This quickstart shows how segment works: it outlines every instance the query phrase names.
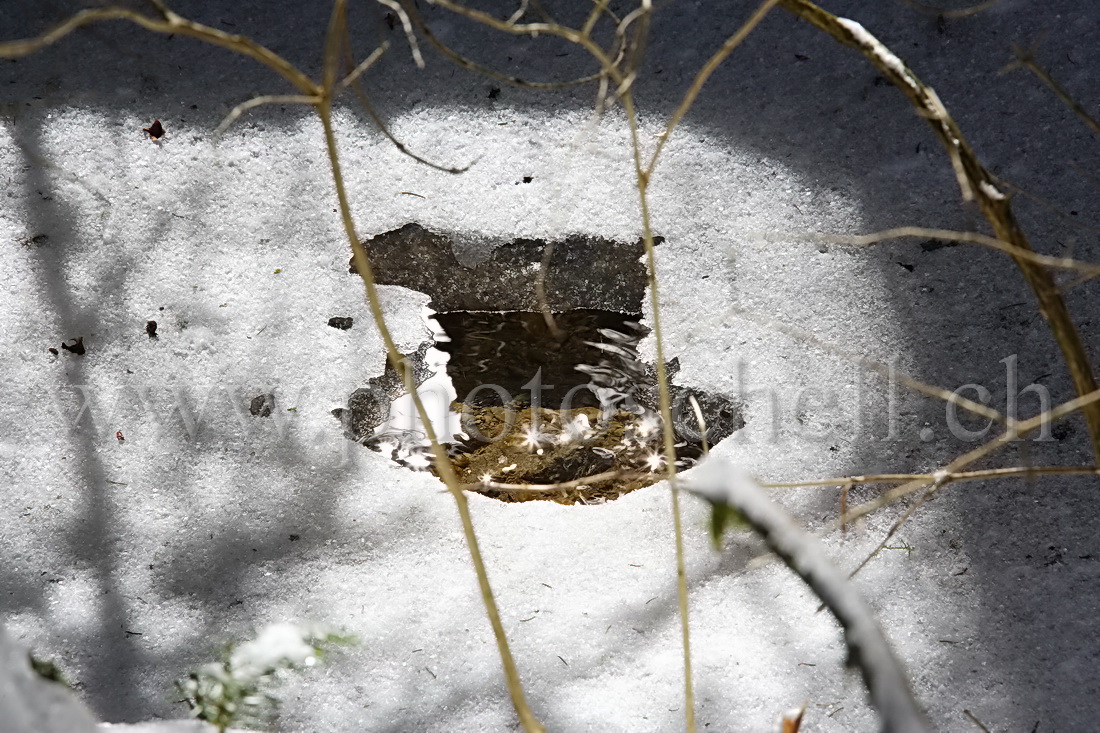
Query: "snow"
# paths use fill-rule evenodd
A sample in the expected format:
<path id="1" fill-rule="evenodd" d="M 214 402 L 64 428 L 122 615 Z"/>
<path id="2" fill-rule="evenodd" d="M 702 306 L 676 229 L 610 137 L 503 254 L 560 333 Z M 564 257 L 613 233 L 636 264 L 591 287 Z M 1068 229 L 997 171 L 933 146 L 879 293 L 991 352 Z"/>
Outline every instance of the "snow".
<path id="1" fill-rule="evenodd" d="M 82 31 L 34 57 L 0 62 L 0 475 L 9 500 L 0 506 L 0 617 L 7 634 L 60 666 L 97 719 L 117 724 L 186 718 L 172 683 L 269 623 L 308 622 L 345 630 L 359 641 L 287 683 L 278 730 L 510 730 L 516 723 L 453 503 L 438 480 L 349 442 L 330 412 L 384 368 L 384 351 L 349 261 L 318 121 L 297 105 L 249 111 L 215 143 L 210 135 L 227 111 L 254 94 L 287 91 L 265 70 L 182 37 L 163 39 L 117 23 Z M 1029 291 L 1007 256 L 972 247 L 925 248 L 912 239 L 863 249 L 792 240 L 762 242 L 755 232 L 863 233 L 900 225 L 981 230 L 980 216 L 962 204 L 949 161 L 926 125 L 859 55 L 778 11 L 720 69 L 669 142 L 650 186 L 666 356 L 681 361 L 677 383 L 744 396 L 746 428 L 713 450 L 765 483 L 879 472 L 934 471 L 973 446 L 949 434 L 943 407 L 740 313 L 763 315 L 947 389 L 980 382 L 1005 406 L 1005 357 L 1018 353 L 1019 386 L 1045 384 L 1058 404 L 1073 395 L 1063 364 Z M 856 578 L 936 728 L 962 728 L 965 708 L 991 729 L 1085 730 L 1100 713 L 1100 634 L 1088 613 L 1100 603 L 1100 522 L 1094 480 L 1065 477 L 951 486 L 917 514 Z M 494 241 L 581 233 L 632 242 L 641 234 L 628 131 L 619 109 L 594 119 L 592 87 L 555 92 L 520 91 L 452 67 L 426 46 L 423 72 L 408 59 L 398 27 L 389 53 L 366 75 L 372 98 L 396 137 L 428 160 L 471 168 L 457 177 L 416 164 L 381 136 L 348 100 L 334 114 L 356 227 L 364 238 L 413 222 L 456 236 L 462 262 L 483 261 Z M 474 495 L 469 504 L 530 705 L 550 730 L 663 731 L 683 728 L 682 676 L 669 488 L 661 483 L 604 505 L 506 504 Z M 833 3 L 899 54 L 941 97 L 981 158 L 999 176 L 1054 204 L 1065 217 L 1017 195 L 1017 215 L 1039 252 L 1097 260 L 1091 190 L 1098 146 L 1084 127 L 1027 73 L 995 74 L 1037 27 L 1054 26 L 1039 55 L 1087 106 L 1096 81 L 1096 12 L 1065 0 L 1034 7 L 1008 1 L 983 14 L 937 23 L 902 3 Z M 842 632 L 808 589 L 747 532 L 731 532 L 720 554 L 710 546 L 707 503 L 683 496 L 698 719 L 712 730 L 768 730 L 784 711 L 808 701 L 805 726 L 820 731 L 874 730 L 878 722 L 858 675 L 845 670 Z M 670 4 L 637 85 L 643 141 L 650 147 L 702 59 L 736 26 L 709 18 L 705 3 Z M 318 3 L 233 6 L 194 0 L 173 6 L 177 13 L 256 38 L 314 74 L 328 11 Z M 580 52 L 550 39 L 502 39 L 425 9 L 443 37 L 485 62 L 530 79 L 563 79 L 591 72 Z M 838 533 L 836 486 L 782 491 L 777 497 L 847 572 L 880 542 L 901 509 L 876 514 Z M 1056 441 L 1016 443 L 996 465 L 1091 463 L 1084 423 L 1075 418 Z M 431 338 L 421 317 L 426 295 L 383 285 L 384 314 L 403 353 Z M 0 9 L 0 38 L 38 33 L 64 6 L 15 1 Z M 1065 294 L 1096 360 L 1094 281 Z M 386 25 L 364 12 L 361 58 Z M 271 417 L 250 415 L 251 398 L 275 394 Z M 156 118 L 168 129 L 159 143 L 141 133 Z M 80 336 L 88 351 L 82 358 L 59 348 Z M 332 316 L 355 318 L 347 332 L 326 325 Z M 855 487 L 851 503 L 873 499 L 877 489 Z M 1021 418 L 1038 407 L 1022 394 Z"/>
<path id="2" fill-rule="evenodd" d="M 64 685 L 40 677 L 33 670 L 26 650 L 14 642 L 4 628 L 0 626 L 0 661 L 3 671 L 0 681 L 0 710 L 4 723 L 4 729 L 13 733 L 40 731 L 44 733 L 91 733 L 96 727 L 94 719 L 84 706 L 66 692 Z"/>
<path id="3" fill-rule="evenodd" d="M 915 90 L 919 88 L 911 76 L 904 63 L 861 24 L 848 18 L 838 18 L 837 23 L 848 31 L 857 43 L 870 51 L 872 55 Z"/>
<path id="4" fill-rule="evenodd" d="M 997 189 L 997 187 L 987 181 L 983 181 L 979 185 L 985 195 L 991 199 L 998 200 L 1003 200 L 1005 197 L 1003 193 Z"/>
<path id="5" fill-rule="evenodd" d="M 238 646 L 230 657 L 231 668 L 237 673 L 245 677 L 259 677 L 267 671 L 286 663 L 296 666 L 313 666 L 317 661 L 314 646 L 308 642 L 308 629 L 306 634 L 295 624 L 284 622 L 272 624 L 262 629 L 257 638 Z M 318 635 L 325 635 L 323 630 Z"/>

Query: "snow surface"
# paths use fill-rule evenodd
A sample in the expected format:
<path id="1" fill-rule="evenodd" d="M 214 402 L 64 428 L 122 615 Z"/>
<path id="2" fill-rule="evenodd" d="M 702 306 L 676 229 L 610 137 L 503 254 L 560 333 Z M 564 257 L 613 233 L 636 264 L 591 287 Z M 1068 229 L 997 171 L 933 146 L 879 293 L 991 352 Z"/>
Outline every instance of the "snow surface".
<path id="1" fill-rule="evenodd" d="M 62 668 L 100 719 L 117 723 L 186 716 L 171 683 L 268 622 L 309 621 L 342 628 L 360 641 L 288 687 L 280 731 L 471 731 L 513 729 L 516 725 L 452 500 L 431 475 L 413 473 L 347 441 L 331 413 L 385 363 L 341 229 L 318 121 L 294 105 L 251 111 L 214 144 L 210 133 L 233 106 L 257 93 L 287 93 L 286 85 L 253 63 L 182 37 L 161 38 L 116 22 L 82 31 L 33 57 L 0 63 L 0 369 L 0 474 L 9 499 L 0 506 L 0 609 L 7 632 Z M 777 11 L 718 72 L 667 148 L 651 187 L 667 357 L 681 360 L 680 383 L 744 396 L 748 427 L 714 449 L 764 481 L 935 469 L 972 446 L 948 435 L 942 403 L 922 399 L 738 312 L 760 313 L 949 389 L 980 382 L 1005 405 L 1005 358 L 1018 353 L 1019 385 L 1039 381 L 1060 402 L 1073 395 L 1061 359 L 1022 279 L 1004 255 L 967 247 L 924 249 L 916 240 L 859 248 L 760 239 L 759 232 L 861 233 L 900 224 L 980 229 L 979 213 L 963 207 L 949 163 L 927 127 L 858 55 Z M 968 730 L 967 710 L 992 730 L 1083 730 L 1100 715 L 1100 517 L 1095 480 L 1061 478 L 958 485 L 922 510 L 857 578 L 937 728 Z M 465 258 L 477 258 L 493 240 L 583 233 L 630 241 L 641 235 L 627 131 L 620 111 L 593 121 L 591 86 L 550 93 L 516 90 L 456 68 L 426 49 L 427 70 L 417 72 L 378 12 L 355 8 L 361 56 L 384 34 L 396 45 L 368 78 L 368 90 L 393 133 L 418 155 L 471 170 L 455 177 L 418 165 L 391 146 L 349 102 L 336 113 L 341 152 L 359 235 L 366 237 L 412 222 L 458 235 Z M 550 730 L 659 731 L 682 729 L 681 665 L 668 488 L 662 484 L 592 507 L 469 499 L 489 572 L 532 707 Z M 983 14 L 939 22 L 901 3 L 834 2 L 829 8 L 864 25 L 935 89 L 994 173 L 1055 205 L 1058 213 L 1017 195 L 1019 218 L 1039 252 L 1098 260 L 1094 208 L 1098 146 L 1085 127 L 1026 72 L 997 76 L 1018 44 L 1049 28 L 1038 58 L 1089 107 L 1100 67 L 1100 14 L 1078 3 L 1004 1 Z M 809 701 L 806 725 L 817 732 L 876 729 L 858 676 L 844 669 L 840 630 L 803 586 L 750 535 L 733 533 L 720 554 L 711 549 L 704 503 L 684 497 L 698 717 L 709 730 L 767 730 L 784 710 Z M 644 138 L 652 142 L 697 68 L 750 7 L 714 19 L 708 4 L 683 0 L 665 7 L 637 90 Z M 259 40 L 315 74 L 326 22 L 324 3 L 176 3 L 178 13 Z M 487 63 L 534 79 L 565 79 L 592 71 L 579 50 L 550 40 L 499 38 L 432 11 L 440 36 Z M 782 503 L 820 536 L 842 568 L 852 568 L 878 543 L 900 510 L 886 510 L 842 535 L 832 529 L 838 489 L 786 490 Z M 1084 424 L 1075 418 L 1055 441 L 1019 443 L 997 465 L 1091 463 Z M 403 351 L 424 341 L 424 294 L 382 287 L 387 319 Z M 15 1 L 0 6 L 0 38 L 27 37 L 66 15 L 72 3 Z M 1097 300 L 1093 281 L 1066 294 L 1096 360 Z M 277 401 L 270 419 L 249 415 L 249 399 L 272 391 Z M 47 353 L 82 335 L 88 354 Z M 169 132 L 159 144 L 141 134 L 156 117 Z M 354 316 L 349 332 L 327 327 L 330 316 Z M 1034 414 L 1034 396 L 1021 396 L 1021 415 Z"/>

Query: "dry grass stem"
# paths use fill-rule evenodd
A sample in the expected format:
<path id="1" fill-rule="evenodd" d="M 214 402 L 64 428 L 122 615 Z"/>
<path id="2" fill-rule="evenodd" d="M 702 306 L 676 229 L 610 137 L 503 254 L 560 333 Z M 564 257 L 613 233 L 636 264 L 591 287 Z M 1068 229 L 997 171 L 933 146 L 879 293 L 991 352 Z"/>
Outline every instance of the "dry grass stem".
<path id="1" fill-rule="evenodd" d="M 350 35 L 345 23 L 343 45 L 348 66 L 351 70 L 338 86 L 338 90 L 342 90 L 350 86 L 367 114 L 378 129 L 399 152 L 426 166 L 445 173 L 456 174 L 464 172 L 471 166 L 457 167 L 434 163 L 411 151 L 391 133 L 388 127 L 374 108 L 358 80 L 359 75 L 374 63 L 388 47 L 388 42 L 382 44 L 360 64 L 354 66 L 354 60 L 352 55 Z"/>
<path id="2" fill-rule="evenodd" d="M 396 0 L 376 0 L 381 4 L 389 8 L 399 19 L 403 30 L 410 47 L 410 51 L 415 64 L 419 68 L 424 68 L 425 64 L 408 14 L 402 5 Z"/>
<path id="3" fill-rule="evenodd" d="M 923 84 L 905 63 L 859 24 L 836 16 L 805 0 L 764 0 L 698 71 L 646 160 L 633 93 L 651 29 L 653 0 L 643 0 L 620 20 L 608 7 L 608 0 L 594 0 L 580 29 L 557 24 L 537 0 L 523 0 L 506 21 L 453 0 L 429 0 L 433 4 L 483 26 L 512 35 L 557 37 L 584 49 L 599 66 L 595 74 L 564 82 L 531 82 L 490 69 L 451 49 L 431 31 L 412 0 L 377 0 L 399 19 L 415 64 L 425 66 L 416 31 L 452 63 L 519 87 L 549 89 L 599 81 L 597 108 L 601 113 L 609 97 L 622 105 L 629 128 L 647 270 L 658 393 L 666 474 L 670 487 L 684 680 L 685 729 L 696 731 L 688 593 L 680 493 L 648 186 L 667 142 L 697 100 L 714 72 L 777 4 L 861 53 L 903 92 L 943 143 L 964 199 L 977 201 L 994 235 L 906 226 L 860 236 L 765 234 L 762 238 L 813 241 L 863 246 L 901 237 L 918 237 L 986 246 L 1011 256 L 1033 292 L 1064 357 L 1078 397 L 1027 420 L 1012 420 L 994 409 L 899 373 L 896 369 L 832 345 L 807 332 L 762 315 L 731 307 L 724 316 L 738 315 L 842 357 L 923 393 L 1005 426 L 1006 431 L 933 472 L 859 475 L 763 485 L 772 489 L 840 485 L 840 527 L 914 494 L 919 495 L 898 517 L 876 549 L 851 574 L 865 566 L 921 506 L 951 484 L 982 480 L 1059 475 L 1100 475 L 1099 466 L 1016 466 L 967 471 L 967 467 L 1041 426 L 1081 410 L 1088 424 L 1094 453 L 1100 463 L 1100 393 L 1085 349 L 1060 292 L 1100 275 L 1100 265 L 1035 253 L 1015 219 L 1010 199 L 997 187 L 1003 183 L 985 170 L 933 89 Z M 121 19 L 158 33 L 185 35 L 257 60 L 291 84 L 299 94 L 258 96 L 234 107 L 213 133 L 218 137 L 244 113 L 266 104 L 311 104 L 321 122 L 344 230 L 389 362 L 405 382 L 431 446 L 437 473 L 453 497 L 519 724 L 528 733 L 545 731 L 528 705 L 481 554 L 465 492 L 496 491 L 537 494 L 576 489 L 592 483 L 641 475 L 635 471 L 609 471 L 555 484 L 461 483 L 416 389 L 410 364 L 401 356 L 383 314 L 371 263 L 357 234 L 342 172 L 332 113 L 333 102 L 344 89 L 352 88 L 367 115 L 395 148 L 419 163 L 453 175 L 469 169 L 435 164 L 409 151 L 390 131 L 359 82 L 388 48 L 385 41 L 360 63 L 353 61 L 344 0 L 335 0 L 325 43 L 321 79 L 318 83 L 282 57 L 250 39 L 196 23 L 174 13 L 160 0 L 150 0 L 157 12 L 149 14 L 114 6 L 79 12 L 36 38 L 0 43 L 0 57 L 16 58 L 36 52 L 88 24 Z M 793 569 L 826 598 L 839 593 L 832 569 L 805 553 L 810 544 L 754 485 L 728 488 L 727 495 Z M 1036 62 L 1032 51 L 1016 48 L 1017 60 L 1004 70 L 1022 66 L 1036 75 L 1098 135 L 1100 124 Z M 903 725 L 895 730 L 923 730 L 920 713 L 910 695 L 880 697 L 881 683 L 868 677 L 868 684 L 887 717 L 892 704 Z M 546 301 L 545 276 L 554 247 L 547 245 L 536 289 L 542 313 L 555 336 L 562 336 Z M 1000 2 L 992 0 L 965 9 L 945 10 L 911 0 L 902 0 L 917 9 L 947 18 L 974 15 Z M 865 484 L 894 484 L 874 500 L 849 508 L 849 489 Z M 874 654 L 905 693 L 905 681 L 885 645 Z M 1073 271 L 1082 277 L 1059 289 L 1049 270 Z M 689 396 L 707 454 L 706 423 L 696 397 Z M 615 24 L 606 48 L 592 36 L 600 22 Z M 860 617 L 861 632 L 873 641 L 882 635 Z M 520 22 L 530 10 L 542 17 L 544 22 Z M 846 595 L 838 605 L 852 607 Z"/>
<path id="4" fill-rule="evenodd" d="M 509 18 L 507 22 L 511 24 L 517 23 L 526 13 L 528 8 L 529 0 L 521 0 L 520 6 Z"/>
<path id="5" fill-rule="evenodd" d="M 534 89 L 557 89 L 584 84 L 603 78 L 603 71 L 580 78 L 558 82 L 534 82 L 500 72 L 480 64 L 457 52 L 439 40 L 424 21 L 417 11 L 415 5 L 409 0 L 402 0 L 410 17 L 420 31 L 433 47 L 452 62 L 460 66 L 513 86 Z"/>
<path id="6" fill-rule="evenodd" d="M 993 7 L 1004 0 L 987 0 L 975 5 L 963 8 L 945 8 L 927 4 L 913 0 L 900 0 L 905 4 L 921 12 L 932 15 L 945 18 L 961 18 L 975 15 L 985 11 Z"/>
<path id="7" fill-rule="evenodd" d="M 187 35 L 256 59 L 273 70 L 301 91 L 302 95 L 283 98 L 279 101 L 307 102 L 313 105 L 322 123 L 328 155 L 336 187 L 340 213 L 358 271 L 364 283 L 370 308 L 394 368 L 407 380 L 407 366 L 398 351 L 383 317 L 368 258 L 355 230 L 343 181 L 331 115 L 332 100 L 342 87 L 337 84 L 337 72 L 342 43 L 346 35 L 345 0 L 335 0 L 326 40 L 321 84 L 317 84 L 280 56 L 245 37 L 225 33 L 185 19 L 168 9 L 164 2 L 154 1 L 162 16 L 159 20 L 124 8 L 108 8 L 78 13 L 37 38 L 0 44 L 0 56 L 17 57 L 29 54 L 57 41 L 83 25 L 106 20 L 126 19 L 154 32 Z M 488 580 L 465 497 L 443 449 L 436 437 L 421 400 L 414 390 L 411 395 L 430 440 L 444 481 L 455 500 L 487 613 L 496 639 L 510 695 L 521 723 L 528 733 L 540 733 L 544 730 L 527 705 Z M 224 124 L 228 124 L 247 109 L 272 101 L 272 97 L 259 97 L 237 107 Z M 354 69 L 347 79 L 353 85 L 357 75 Z M 374 62 L 369 57 L 358 73 Z"/>
<path id="8" fill-rule="evenodd" d="M 581 31 L 584 35 L 591 35 L 592 31 L 602 15 L 607 14 L 618 23 L 619 21 L 607 7 L 609 0 L 594 0 L 592 9 L 584 25 L 582 26 Z"/>
<path id="9" fill-rule="evenodd" d="M 609 57 L 599 45 L 589 36 L 571 28 L 551 23 L 512 24 L 497 19 L 487 13 L 464 6 L 451 0 L 430 0 L 431 4 L 438 6 L 497 30 L 514 35 L 527 35 L 535 37 L 541 34 L 559 37 L 582 47 L 592 55 L 606 73 L 612 73 L 617 83 L 622 83 L 622 78 Z"/>
<path id="10" fill-rule="evenodd" d="M 359 64 L 343 79 L 339 83 L 337 89 L 342 90 L 355 83 L 362 74 L 381 58 L 382 55 L 389 49 L 389 42 L 384 42 L 377 48 L 363 61 Z"/>
<path id="11" fill-rule="evenodd" d="M 390 363 L 407 384 L 412 383 L 411 368 L 400 353 L 385 322 L 369 259 L 355 229 L 341 171 L 337 145 L 331 119 L 331 106 L 342 45 L 346 37 L 346 0 L 336 0 L 327 36 L 323 71 L 324 87 L 323 102 L 315 106 L 324 128 L 326 145 L 338 197 L 340 213 L 358 273 L 363 281 L 372 316 L 385 344 Z M 455 501 L 483 601 L 495 638 L 509 693 L 521 725 L 527 733 L 541 733 L 545 730 L 527 704 L 519 675 L 495 601 L 465 496 L 445 450 L 437 438 L 428 413 L 417 391 L 413 389 L 410 393 L 417 413 L 427 435 L 439 474 Z"/>
<path id="12" fill-rule="evenodd" d="M 271 104 L 306 104 L 314 106 L 320 102 L 321 98 L 317 96 L 285 95 L 266 95 L 256 97 L 238 105 L 226 116 L 213 132 L 213 137 L 218 138 L 245 112 L 260 106 Z"/>
<path id="13" fill-rule="evenodd" d="M 838 235 L 818 233 L 791 233 L 769 232 L 756 235 L 760 239 L 766 241 L 801 241 L 863 246 L 873 245 L 887 240 L 911 237 L 975 244 L 1006 253 L 1029 262 L 1051 268 L 1069 270 L 1092 276 L 1100 275 L 1100 265 L 1085 262 L 1068 257 L 1056 257 L 1039 254 L 1030 249 L 1025 249 L 994 237 L 978 233 L 911 226 L 904 226 L 862 235 Z"/>
<path id="14" fill-rule="evenodd" d="M 1052 422 L 1100 401 L 1100 389 L 1087 395 L 1076 398 L 1058 407 L 1029 419 L 1017 422 L 1014 428 L 1009 428 L 1005 433 L 957 458 L 939 471 L 924 475 L 890 491 L 879 498 L 854 508 L 848 512 L 845 521 L 852 521 L 927 487 L 931 476 L 933 482 L 942 480 L 942 486 L 951 482 L 951 476 L 957 473 L 963 468 L 981 459 L 1032 431 L 1039 428 L 1048 421 Z M 1086 467 L 1080 473 L 1093 473 L 1091 467 Z"/>
<path id="15" fill-rule="evenodd" d="M 1031 72 L 1053 91 L 1058 98 L 1077 115 L 1080 120 L 1094 133 L 1100 135 L 1100 122 L 1090 115 L 1084 107 L 1042 67 L 1038 63 L 1034 55 L 1034 48 L 1024 48 L 1014 44 L 1013 49 L 1017 57 L 1016 61 L 1012 62 L 1001 70 L 1002 74 L 1017 68 L 1024 68 Z"/>

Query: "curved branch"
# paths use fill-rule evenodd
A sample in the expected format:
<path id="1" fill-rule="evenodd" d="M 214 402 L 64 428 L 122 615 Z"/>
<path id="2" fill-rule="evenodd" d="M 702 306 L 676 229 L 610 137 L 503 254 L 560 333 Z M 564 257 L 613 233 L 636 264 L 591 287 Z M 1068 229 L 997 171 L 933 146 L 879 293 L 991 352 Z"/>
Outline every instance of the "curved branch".
<path id="1" fill-rule="evenodd" d="M 902 226 L 862 235 L 835 235 L 811 232 L 796 233 L 769 232 L 761 234 L 761 239 L 768 241 L 785 241 L 796 240 L 812 242 L 824 242 L 845 245 L 867 246 L 891 239 L 914 237 L 979 245 L 1009 254 L 1015 257 L 1053 269 L 1062 269 L 1095 276 L 1100 275 L 1100 264 L 1094 264 L 1068 257 L 1055 257 L 1039 254 L 1030 249 L 1025 249 L 981 233 L 911 226 Z"/>
<path id="2" fill-rule="evenodd" d="M 350 86 L 358 98 L 364 110 L 379 130 L 401 153 L 422 164 L 445 173 L 458 174 L 468 170 L 470 165 L 462 167 L 451 166 L 435 163 L 413 152 L 392 133 L 367 96 L 359 82 L 359 76 L 377 60 L 388 46 L 388 41 L 378 48 L 364 61 L 354 67 L 336 87 L 336 91 L 340 91 Z M 342 42 L 347 58 L 348 68 L 354 65 L 351 48 L 351 40 L 345 23 Z"/>
<path id="3" fill-rule="evenodd" d="M 218 126 L 213 133 L 214 138 L 218 138 L 245 112 L 260 106 L 271 104 L 307 104 L 314 106 L 321 102 L 320 97 L 295 95 L 261 95 L 253 98 L 234 107 Z"/>
<path id="4" fill-rule="evenodd" d="M 0 43 L 0 57 L 18 58 L 33 53 L 56 42 L 81 27 L 101 21 L 123 19 L 158 33 L 187 35 L 217 46 L 248 56 L 266 65 L 293 85 L 306 96 L 317 96 L 321 89 L 308 77 L 279 55 L 246 37 L 227 33 L 186 19 L 174 13 L 158 3 L 163 18 L 157 19 L 126 8 L 116 7 L 82 11 L 70 17 L 50 30 L 34 38 Z"/>
<path id="5" fill-rule="evenodd" d="M 605 75 L 603 71 L 579 78 L 560 82 L 533 82 L 499 72 L 476 62 L 460 54 L 445 44 L 435 35 L 419 13 L 414 3 L 405 0 L 405 9 L 409 17 L 433 47 L 451 61 L 458 65 L 510 85 L 522 88 L 537 89 L 556 89 L 585 84 L 599 79 Z"/>
<path id="6" fill-rule="evenodd" d="M 954 169 L 964 200 L 976 200 L 998 239 L 1018 249 L 1034 251 L 1015 218 L 1009 199 L 998 188 L 993 177 L 981 164 L 957 125 L 932 88 L 927 86 L 892 52 L 860 24 L 834 15 L 806 0 L 779 0 L 782 7 L 830 35 L 840 43 L 856 48 L 888 79 L 906 95 L 910 102 L 927 121 L 944 146 Z M 1039 308 L 1061 349 L 1078 396 L 1088 395 L 1098 388 L 1088 355 L 1075 325 L 1049 271 L 1043 266 L 1018 255 L 1009 253 L 1037 298 Z M 1089 428 L 1094 453 L 1100 461 L 1100 404 L 1091 403 L 1082 410 Z"/>
<path id="7" fill-rule="evenodd" d="M 687 488 L 714 505 L 735 510 L 760 534 L 768 545 L 815 593 L 842 626 L 850 663 L 860 669 L 874 706 L 882 718 L 881 730 L 893 733 L 926 733 L 930 729 L 910 689 L 906 675 L 867 605 L 836 566 L 826 559 L 826 552 L 819 542 L 803 529 L 782 509 L 769 499 L 765 491 L 752 479 L 724 461 L 711 458 L 695 467 Z"/>

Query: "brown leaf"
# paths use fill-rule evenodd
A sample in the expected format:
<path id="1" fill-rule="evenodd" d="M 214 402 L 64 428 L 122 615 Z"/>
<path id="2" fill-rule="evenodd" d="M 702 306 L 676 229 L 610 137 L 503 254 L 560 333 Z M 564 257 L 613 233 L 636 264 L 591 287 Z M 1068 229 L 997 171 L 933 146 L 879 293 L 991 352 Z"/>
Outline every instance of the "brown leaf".
<path id="1" fill-rule="evenodd" d="M 789 711 L 783 714 L 781 721 L 781 733 L 799 733 L 803 716 L 807 706 L 805 702 L 799 709 Z"/>
<path id="2" fill-rule="evenodd" d="M 143 132 L 147 134 L 152 141 L 157 141 L 165 136 L 165 130 L 158 118 L 149 127 L 143 128 Z"/>

